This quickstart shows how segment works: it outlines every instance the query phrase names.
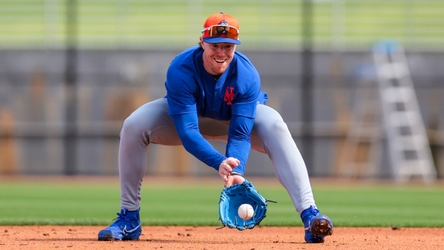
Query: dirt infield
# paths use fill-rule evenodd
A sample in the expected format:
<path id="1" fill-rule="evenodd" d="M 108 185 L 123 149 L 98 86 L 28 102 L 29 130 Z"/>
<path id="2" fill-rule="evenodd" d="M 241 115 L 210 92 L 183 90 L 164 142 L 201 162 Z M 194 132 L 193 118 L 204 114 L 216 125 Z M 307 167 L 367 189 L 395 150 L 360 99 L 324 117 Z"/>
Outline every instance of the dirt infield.
<path id="1" fill-rule="evenodd" d="M 99 249 L 167 249 L 214 250 L 221 249 L 225 250 L 232 249 L 240 250 L 279 249 L 365 249 L 401 249 L 405 250 L 412 249 L 416 250 L 443 249 L 444 245 L 444 228 L 335 228 L 333 236 L 327 237 L 324 244 L 306 244 L 303 239 L 303 229 L 299 227 L 257 227 L 252 230 L 241 231 L 225 228 L 218 230 L 214 227 L 143 227 L 143 233 L 139 241 L 111 241 L 107 242 L 97 241 L 97 233 L 103 227 L 87 226 L 0 226 L 0 249 L 86 249 L 90 250 Z"/>

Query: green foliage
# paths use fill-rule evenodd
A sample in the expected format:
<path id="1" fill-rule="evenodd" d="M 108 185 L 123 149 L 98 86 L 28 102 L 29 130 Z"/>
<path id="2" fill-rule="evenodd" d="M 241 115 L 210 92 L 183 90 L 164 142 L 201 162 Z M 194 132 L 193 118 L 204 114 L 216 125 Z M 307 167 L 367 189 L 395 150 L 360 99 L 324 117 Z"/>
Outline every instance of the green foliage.
<path id="1" fill-rule="evenodd" d="M 315 182 L 313 186 L 318 207 L 334 221 L 335 226 L 371 226 L 384 227 L 388 226 L 407 227 L 444 227 L 444 217 L 441 210 L 444 205 L 444 186 L 408 185 L 396 185 L 332 184 L 328 185 Z M 119 185 L 117 181 L 93 183 L 84 181 L 74 182 L 50 181 L 4 182 L 0 184 L 0 225 L 107 225 L 111 223 L 119 209 Z M 221 187 L 218 181 L 211 182 L 207 181 L 201 184 L 188 182 L 155 184 L 145 182 L 142 191 L 141 217 L 143 225 L 196 225 L 221 226 L 218 217 L 218 204 Z M 267 215 L 261 226 L 302 226 L 301 222 L 286 191 L 279 185 L 254 181 L 255 187 L 268 199 L 277 201 L 278 203 L 270 203 Z"/>

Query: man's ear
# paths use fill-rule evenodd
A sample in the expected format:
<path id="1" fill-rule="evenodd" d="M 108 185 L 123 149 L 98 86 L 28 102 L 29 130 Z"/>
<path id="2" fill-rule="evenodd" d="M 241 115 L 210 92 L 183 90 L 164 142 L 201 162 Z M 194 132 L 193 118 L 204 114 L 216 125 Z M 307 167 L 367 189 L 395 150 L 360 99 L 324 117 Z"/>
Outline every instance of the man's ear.
<path id="1" fill-rule="evenodd" d="M 200 39 L 200 43 L 202 46 L 204 42 L 202 36 L 198 39 Z"/>

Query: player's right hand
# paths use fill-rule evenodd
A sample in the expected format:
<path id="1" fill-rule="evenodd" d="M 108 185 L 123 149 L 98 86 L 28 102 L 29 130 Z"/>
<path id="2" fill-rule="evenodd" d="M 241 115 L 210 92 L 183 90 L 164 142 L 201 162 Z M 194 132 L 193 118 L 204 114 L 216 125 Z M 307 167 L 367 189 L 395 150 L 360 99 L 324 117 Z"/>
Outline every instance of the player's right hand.
<path id="1" fill-rule="evenodd" d="M 219 167 L 219 175 L 221 176 L 225 183 L 227 183 L 228 179 L 228 178 L 231 174 L 233 170 L 233 168 L 237 167 L 240 163 L 241 162 L 237 159 L 232 157 L 229 157 L 223 161 L 222 162 Z"/>

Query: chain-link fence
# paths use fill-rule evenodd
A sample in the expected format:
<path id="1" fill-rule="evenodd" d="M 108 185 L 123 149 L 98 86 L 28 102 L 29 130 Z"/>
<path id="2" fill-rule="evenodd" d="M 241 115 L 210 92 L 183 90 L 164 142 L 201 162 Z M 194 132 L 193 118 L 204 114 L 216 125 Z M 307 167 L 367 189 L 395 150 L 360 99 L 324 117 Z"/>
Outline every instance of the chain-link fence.
<path id="1" fill-rule="evenodd" d="M 303 31 L 304 2 L 311 2 L 313 42 L 317 48 L 336 49 L 366 48 L 379 39 L 394 39 L 404 44 L 405 48 L 417 48 L 431 50 L 443 50 L 444 40 L 444 2 L 440 0 L 277 0 L 247 0 L 243 1 L 227 0 L 222 2 L 194 0 L 183 1 L 179 0 L 158 0 L 154 1 L 136 0 L 24 0 L 16 1 L 0 0 L 0 48 L 39 48 L 46 49 L 63 48 L 66 43 L 67 26 L 71 25 L 69 17 L 70 13 L 74 13 L 79 46 L 83 48 L 109 49 L 160 48 L 179 48 L 196 44 L 204 20 L 209 14 L 221 11 L 229 13 L 237 17 L 242 25 L 240 37 L 246 49 L 289 50 L 300 49 Z"/>
<path id="2" fill-rule="evenodd" d="M 34 0 L 10 1 L 0 0 L 0 173 L 39 174 L 65 174 L 67 162 L 73 161 L 75 174 L 117 174 L 118 135 L 123 120 L 136 108 L 145 102 L 165 96 L 163 84 L 167 67 L 176 54 L 182 50 L 197 43 L 204 20 L 211 13 L 224 11 L 237 17 L 241 24 L 241 45 L 237 48 L 248 55 L 261 74 L 263 88 L 270 96 L 269 105 L 280 111 L 287 122 L 296 141 L 301 148 L 301 122 L 303 115 L 302 66 L 305 62 L 301 53 L 303 41 L 303 1 L 188 1 L 99 0 L 95 1 L 75 0 Z M 351 125 L 351 113 L 358 102 L 355 93 L 361 88 L 370 88 L 372 85 L 361 85 L 362 78 L 375 80 L 374 75 L 362 74 L 362 70 L 371 66 L 371 46 L 380 39 L 398 40 L 406 49 L 424 120 L 428 129 L 439 175 L 444 177 L 444 117 L 441 110 L 444 93 L 444 2 L 439 0 L 410 1 L 325 0 L 312 2 L 313 80 L 313 113 L 314 161 L 307 167 L 313 176 L 334 176 L 339 174 L 343 145 Z M 150 147 L 147 172 L 153 174 L 210 175 L 213 171 L 185 153 L 181 147 Z M 252 152 L 246 173 L 263 176 L 273 175 L 273 169 L 266 156 Z M 75 123 L 66 122 L 69 111 L 67 82 L 75 79 Z M 383 158 L 377 169 L 357 171 L 356 175 L 376 177 L 391 176 Z M 75 153 L 66 152 L 67 128 L 75 124 Z M 75 29 L 68 32 L 68 20 L 75 23 Z M 67 33 L 74 37 L 74 43 L 67 43 Z M 69 67 L 70 57 L 74 58 L 75 67 Z M 214 144 L 223 151 L 223 145 Z"/>

